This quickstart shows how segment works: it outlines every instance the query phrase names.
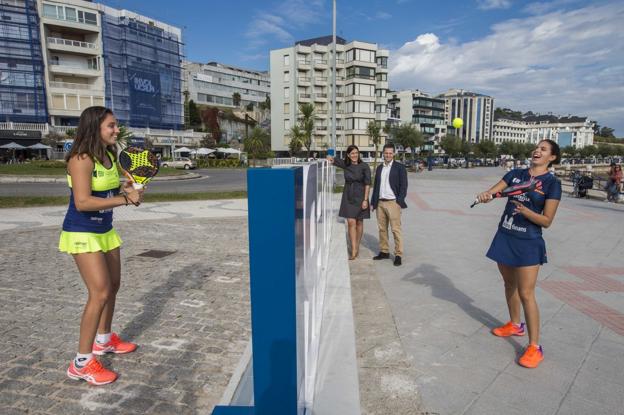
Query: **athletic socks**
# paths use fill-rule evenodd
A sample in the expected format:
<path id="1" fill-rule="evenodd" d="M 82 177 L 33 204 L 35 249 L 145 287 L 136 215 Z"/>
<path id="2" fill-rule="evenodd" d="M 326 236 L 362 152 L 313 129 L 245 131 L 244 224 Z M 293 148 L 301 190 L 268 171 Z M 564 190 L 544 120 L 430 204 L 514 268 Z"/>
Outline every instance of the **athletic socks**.
<path id="1" fill-rule="evenodd" d="M 92 358 L 93 360 L 93 355 L 92 353 L 84 354 L 77 353 L 75 358 L 74 361 L 74 365 L 78 368 L 83 368 Z"/>
<path id="2" fill-rule="evenodd" d="M 107 344 L 110 341 L 112 333 L 107 333 L 103 334 L 97 333 L 96 338 L 96 342 L 101 345 Z"/>

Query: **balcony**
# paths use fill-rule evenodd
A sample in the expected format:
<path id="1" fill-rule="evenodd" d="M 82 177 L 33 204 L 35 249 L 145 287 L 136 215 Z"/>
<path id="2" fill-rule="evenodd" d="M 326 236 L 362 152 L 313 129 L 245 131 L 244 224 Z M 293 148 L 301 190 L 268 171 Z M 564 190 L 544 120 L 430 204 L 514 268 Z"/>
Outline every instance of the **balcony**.
<path id="1" fill-rule="evenodd" d="M 315 101 L 327 101 L 328 97 L 329 96 L 325 93 L 315 93 L 315 98 L 314 96 Z"/>
<path id="2" fill-rule="evenodd" d="M 57 89 L 62 89 L 81 90 L 85 90 L 94 89 L 93 85 L 89 84 L 70 83 L 66 82 L 50 81 L 50 88 Z"/>
<path id="3" fill-rule="evenodd" d="M 310 69 L 311 62 L 310 60 L 298 59 L 297 61 L 297 65 L 299 69 Z"/>
<path id="4" fill-rule="evenodd" d="M 328 61 L 323 59 L 314 59 L 314 65 L 317 66 L 326 66 L 328 65 Z"/>
<path id="5" fill-rule="evenodd" d="M 317 84 L 326 84 L 328 82 L 328 78 L 326 77 L 314 77 L 314 83 Z"/>
<path id="6" fill-rule="evenodd" d="M 303 94 L 298 94 L 298 100 L 304 102 L 310 102 L 311 98 L 311 96 L 310 94 L 302 93 Z"/>
<path id="7" fill-rule="evenodd" d="M 91 12 L 78 11 L 78 14 L 72 14 L 58 13 L 59 9 L 53 10 L 47 10 L 44 3 L 42 18 L 43 23 L 64 27 L 69 27 L 81 30 L 81 31 L 96 32 L 100 32 L 97 16 L 95 13 Z"/>
<path id="8" fill-rule="evenodd" d="M 102 75 L 99 67 L 86 63 L 83 65 L 75 63 L 54 62 L 50 62 L 49 65 L 50 70 L 52 73 L 65 75 L 73 75 L 89 77 L 99 77 Z"/>
<path id="9" fill-rule="evenodd" d="M 85 42 L 61 38 L 51 37 L 47 37 L 47 45 L 49 49 L 54 50 L 64 51 L 78 53 L 88 55 L 100 55 L 99 47 L 94 43 Z"/>
<path id="10" fill-rule="evenodd" d="M 298 81 L 301 85 L 301 83 L 305 83 L 309 84 L 311 82 L 311 78 L 309 77 L 298 77 Z"/>

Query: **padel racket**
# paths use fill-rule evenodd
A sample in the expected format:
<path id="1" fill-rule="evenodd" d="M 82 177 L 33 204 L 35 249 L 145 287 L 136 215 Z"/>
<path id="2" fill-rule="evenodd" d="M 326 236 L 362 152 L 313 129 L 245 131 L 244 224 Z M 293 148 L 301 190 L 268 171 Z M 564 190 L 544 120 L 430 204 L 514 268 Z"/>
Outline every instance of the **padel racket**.
<path id="1" fill-rule="evenodd" d="M 132 181 L 134 189 L 140 189 L 159 172 L 159 163 L 157 157 L 151 152 L 142 148 L 132 147 L 127 147 L 120 152 L 118 159 L 119 165 L 128 179 Z"/>
<path id="2" fill-rule="evenodd" d="M 523 182 L 510 186 L 509 186 L 501 191 L 491 195 L 492 199 L 495 198 L 500 198 L 519 195 L 525 193 L 536 190 L 542 190 L 542 182 L 539 180 L 532 180 L 527 181 Z M 475 200 L 470 207 L 472 208 L 476 205 L 480 203 L 478 199 Z"/>

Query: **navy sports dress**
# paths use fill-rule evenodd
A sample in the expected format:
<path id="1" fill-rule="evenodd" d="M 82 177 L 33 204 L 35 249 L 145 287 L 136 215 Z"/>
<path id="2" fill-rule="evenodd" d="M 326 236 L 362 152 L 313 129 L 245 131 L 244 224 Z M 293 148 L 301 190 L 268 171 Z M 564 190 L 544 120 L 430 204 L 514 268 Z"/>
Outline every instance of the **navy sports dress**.
<path id="1" fill-rule="evenodd" d="M 497 231 L 486 256 L 498 263 L 514 267 L 541 265 L 547 262 L 545 242 L 542 237 L 542 227 L 530 221 L 521 214 L 514 214 L 515 206 L 511 200 L 518 201 L 536 213 L 542 214 L 546 199 L 560 200 L 562 194 L 561 183 L 555 176 L 549 173 L 533 177 L 542 182 L 542 191 L 536 190 L 520 195 L 509 197 Z M 529 169 L 514 169 L 506 174 L 503 179 L 508 185 L 512 185 L 531 180 Z"/>

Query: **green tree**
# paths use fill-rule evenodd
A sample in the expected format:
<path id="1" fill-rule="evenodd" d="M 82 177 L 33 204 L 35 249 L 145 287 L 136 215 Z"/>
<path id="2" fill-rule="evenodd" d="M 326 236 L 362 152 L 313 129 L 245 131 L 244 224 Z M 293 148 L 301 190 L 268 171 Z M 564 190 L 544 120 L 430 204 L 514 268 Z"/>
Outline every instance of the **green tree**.
<path id="1" fill-rule="evenodd" d="M 614 134 L 614 130 L 615 129 L 604 126 L 600 129 L 600 136 L 610 138 L 615 138 Z"/>
<path id="2" fill-rule="evenodd" d="M 252 166 L 255 167 L 256 165 L 256 159 L 260 153 L 266 152 L 266 142 L 270 141 L 270 137 L 267 131 L 259 127 L 254 127 L 250 134 L 244 141 L 244 147 L 246 152 L 248 153 L 252 160 Z"/>
<path id="3" fill-rule="evenodd" d="M 201 128 L 202 121 L 201 120 L 200 113 L 198 107 L 194 101 L 190 100 L 188 103 L 189 119 L 189 127 L 195 130 L 197 130 Z"/>
<path id="4" fill-rule="evenodd" d="M 513 142 L 508 141 L 504 141 L 499 145 L 498 150 L 498 154 L 508 156 L 512 154 L 513 150 Z"/>
<path id="5" fill-rule="evenodd" d="M 597 154 L 598 148 L 592 145 L 591 146 L 587 146 L 580 149 L 580 156 L 584 158 L 591 157 Z"/>
<path id="6" fill-rule="evenodd" d="M 373 172 L 376 172 L 378 152 L 378 147 L 380 143 L 381 139 L 381 126 L 374 121 L 370 121 L 367 125 L 367 132 L 375 148 L 374 153 L 374 161 Z"/>
<path id="7" fill-rule="evenodd" d="M 307 151 L 307 157 L 309 158 L 311 155 L 312 141 L 312 137 L 314 126 L 315 116 L 314 111 L 315 109 L 313 104 L 309 103 L 303 103 L 299 105 L 299 110 L 301 114 L 300 123 L 300 127 L 302 131 L 303 135 L 303 144 Z"/>
<path id="8" fill-rule="evenodd" d="M 424 143 L 424 136 L 413 124 L 407 123 L 401 125 L 395 129 L 394 134 L 395 139 L 394 139 L 396 143 L 401 145 L 404 149 L 409 148 L 411 149 L 412 157 L 415 158 L 416 148 L 421 147 Z"/>
<path id="9" fill-rule="evenodd" d="M 232 95 L 233 104 L 235 107 L 239 107 L 241 103 L 241 97 L 240 93 L 236 92 L 235 91 Z"/>
<path id="10" fill-rule="evenodd" d="M 456 136 L 451 134 L 446 134 L 440 141 L 440 145 L 447 155 L 452 156 L 458 155 L 461 150 L 461 139 Z"/>
<path id="11" fill-rule="evenodd" d="M 259 108 L 262 110 L 270 110 L 271 108 L 271 103 L 270 96 L 267 95 L 267 96 L 264 102 L 262 102 L 259 104 Z"/>
<path id="12" fill-rule="evenodd" d="M 493 141 L 489 140 L 481 140 L 475 147 L 476 152 L 480 155 L 487 158 L 492 157 L 496 154 L 497 148 L 496 144 Z"/>
<path id="13" fill-rule="evenodd" d="M 563 156 L 569 156 L 567 157 L 574 156 L 576 153 L 576 149 L 572 146 L 567 146 L 560 149 Z"/>
<path id="14" fill-rule="evenodd" d="M 296 154 L 300 152 L 303 146 L 303 133 L 299 125 L 295 125 L 291 128 L 290 133 L 289 152 L 292 157 L 296 156 Z"/>
<path id="15" fill-rule="evenodd" d="M 124 125 L 120 125 L 119 128 L 119 132 L 117 136 L 117 141 L 118 145 L 122 148 L 125 148 L 129 146 L 130 142 L 133 137 L 133 133 L 127 129 L 128 128 Z"/>

